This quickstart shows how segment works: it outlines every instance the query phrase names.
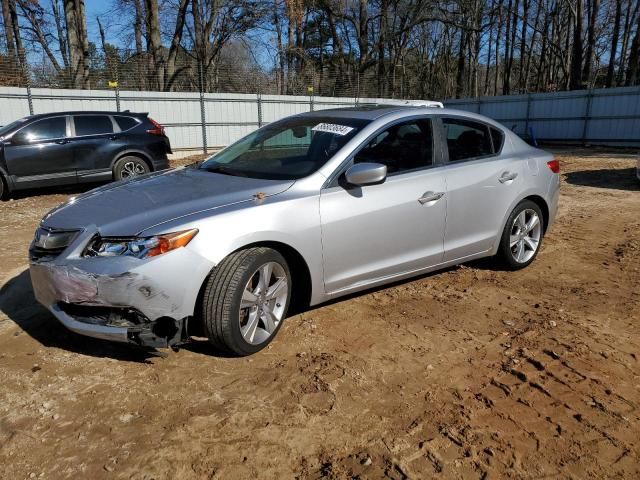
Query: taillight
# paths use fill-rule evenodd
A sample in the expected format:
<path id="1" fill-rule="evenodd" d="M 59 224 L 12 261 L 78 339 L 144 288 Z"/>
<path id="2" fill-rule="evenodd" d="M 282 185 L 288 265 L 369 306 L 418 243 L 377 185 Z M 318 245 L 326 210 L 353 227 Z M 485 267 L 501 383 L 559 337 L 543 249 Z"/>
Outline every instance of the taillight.
<path id="1" fill-rule="evenodd" d="M 549 162 L 548 160 L 547 165 L 552 172 L 557 174 L 558 173 L 560 172 L 560 164 L 558 160 L 556 159 L 550 161 Z"/>
<path id="2" fill-rule="evenodd" d="M 165 136 L 165 132 L 164 127 L 151 118 L 147 117 L 148 121 L 152 124 L 154 128 L 146 130 L 147 133 L 154 135 Z"/>

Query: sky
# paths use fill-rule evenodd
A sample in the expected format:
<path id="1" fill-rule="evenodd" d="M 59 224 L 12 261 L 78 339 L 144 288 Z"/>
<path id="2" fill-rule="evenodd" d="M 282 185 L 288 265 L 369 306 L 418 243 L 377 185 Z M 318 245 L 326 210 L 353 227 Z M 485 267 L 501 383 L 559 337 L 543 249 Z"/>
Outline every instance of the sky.
<path id="1" fill-rule="evenodd" d="M 110 0 L 85 0 L 85 11 L 87 19 L 87 27 L 90 40 L 96 42 L 99 38 L 99 28 L 95 17 L 101 16 L 112 9 L 113 6 Z M 113 35 L 109 35 L 109 30 L 107 25 L 106 37 L 109 43 L 116 46 L 121 47 L 126 45 L 119 44 L 118 39 Z M 107 23 L 103 20 L 103 24 Z"/>

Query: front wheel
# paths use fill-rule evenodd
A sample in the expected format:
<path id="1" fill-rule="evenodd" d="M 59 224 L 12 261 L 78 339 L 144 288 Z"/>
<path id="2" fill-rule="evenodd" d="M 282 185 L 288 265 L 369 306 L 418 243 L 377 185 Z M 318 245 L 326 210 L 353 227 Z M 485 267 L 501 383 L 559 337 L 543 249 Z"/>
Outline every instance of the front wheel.
<path id="1" fill-rule="evenodd" d="M 543 224 L 544 218 L 540 209 L 534 202 L 528 200 L 524 200 L 517 205 L 509 217 L 505 226 L 501 239 L 498 255 L 508 268 L 515 270 L 520 269 L 529 265 L 535 258 L 539 252 L 542 241 L 544 224 Z"/>
<path id="2" fill-rule="evenodd" d="M 291 300 L 291 275 L 286 261 L 278 251 L 264 247 L 256 247 L 238 251 L 228 256 L 217 266 L 207 281 L 202 302 L 202 315 L 204 331 L 215 348 L 242 356 L 254 353 L 266 347 L 274 337 L 284 321 Z"/>

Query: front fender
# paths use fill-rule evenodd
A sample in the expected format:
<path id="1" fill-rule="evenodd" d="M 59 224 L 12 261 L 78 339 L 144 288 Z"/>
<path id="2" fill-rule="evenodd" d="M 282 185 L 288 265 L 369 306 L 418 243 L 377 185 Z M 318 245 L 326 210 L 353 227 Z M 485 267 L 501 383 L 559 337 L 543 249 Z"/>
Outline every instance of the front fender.
<path id="1" fill-rule="evenodd" d="M 279 198 L 284 193 L 261 200 L 251 201 L 223 207 L 214 214 L 206 212 L 161 225 L 140 234 L 144 236 L 198 227 L 199 232 L 187 247 L 193 250 L 213 265 L 217 265 L 230 254 L 248 246 L 263 243 L 279 243 L 295 250 L 307 264 L 311 279 L 311 304 L 319 303 L 324 297 L 321 233 L 318 203 L 320 198 L 316 195 L 285 199 Z"/>

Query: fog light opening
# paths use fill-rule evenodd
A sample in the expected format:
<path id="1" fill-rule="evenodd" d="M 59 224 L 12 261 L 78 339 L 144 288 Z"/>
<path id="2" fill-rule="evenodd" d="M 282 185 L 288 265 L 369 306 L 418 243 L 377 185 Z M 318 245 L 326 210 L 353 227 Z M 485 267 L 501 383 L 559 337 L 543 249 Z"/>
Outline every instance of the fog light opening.
<path id="1" fill-rule="evenodd" d="M 167 339 L 168 342 L 175 338 L 178 333 L 180 329 L 175 320 L 169 317 L 162 317 L 154 322 L 152 329 L 153 334 L 159 337 Z"/>

